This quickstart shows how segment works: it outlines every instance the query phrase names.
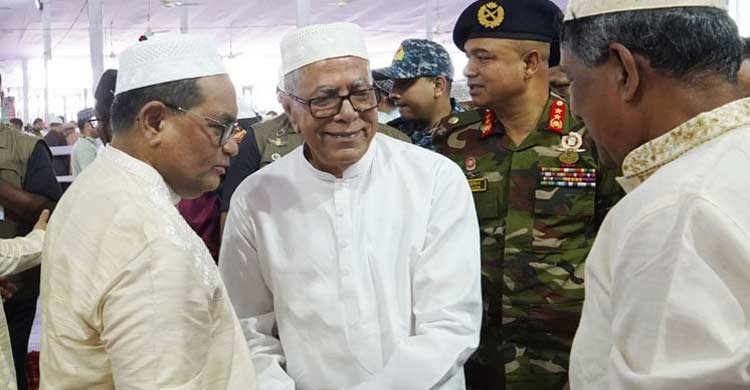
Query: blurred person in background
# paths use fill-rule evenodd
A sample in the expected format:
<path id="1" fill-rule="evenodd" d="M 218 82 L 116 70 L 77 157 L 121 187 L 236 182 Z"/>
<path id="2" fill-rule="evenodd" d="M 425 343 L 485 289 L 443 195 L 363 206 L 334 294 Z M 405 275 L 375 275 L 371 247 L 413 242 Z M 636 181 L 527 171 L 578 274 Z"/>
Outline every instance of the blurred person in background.
<path id="1" fill-rule="evenodd" d="M 11 128 L 12 129 L 20 132 L 24 132 L 23 131 L 24 124 L 22 120 L 18 118 L 13 118 L 9 120 L 9 124 Z"/>
<path id="2" fill-rule="evenodd" d="M 30 232 L 43 210 L 52 210 L 62 194 L 53 170 L 51 154 L 47 144 L 40 138 L 17 132 L 0 123 L 0 166 L 0 238 L 13 238 L 25 235 Z M 16 375 L 16 387 L 20 390 L 26 390 L 28 386 L 26 370 L 28 343 L 36 312 L 39 287 L 40 267 L 36 266 L 24 271 L 0 280 L 0 288 L 6 292 L 3 309 L 8 326 L 8 332 Z M 39 118 L 35 123 L 44 124 Z"/>
<path id="3" fill-rule="evenodd" d="M 88 108 L 78 112 L 78 125 L 81 135 L 77 142 L 74 145 L 71 157 L 72 161 L 72 174 L 77 177 L 82 171 L 96 159 L 99 145 L 96 140 L 99 138 L 98 127 L 98 121 L 92 108 Z"/>

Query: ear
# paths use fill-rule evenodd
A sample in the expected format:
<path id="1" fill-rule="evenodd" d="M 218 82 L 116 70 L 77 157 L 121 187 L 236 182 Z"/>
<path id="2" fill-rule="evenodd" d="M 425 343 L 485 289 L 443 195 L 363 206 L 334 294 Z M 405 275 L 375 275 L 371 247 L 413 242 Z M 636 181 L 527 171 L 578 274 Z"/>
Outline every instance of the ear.
<path id="1" fill-rule="evenodd" d="M 162 141 L 165 129 L 168 125 L 166 122 L 167 112 L 168 108 L 161 102 L 157 101 L 151 101 L 142 107 L 137 117 L 137 121 L 139 122 L 139 130 L 142 134 L 147 142 L 152 146 L 158 146 Z"/>
<path id="2" fill-rule="evenodd" d="M 532 49 L 522 56 L 522 60 L 524 64 L 524 76 L 526 80 L 531 79 L 544 65 L 544 60 L 542 55 L 538 49 Z"/>
<path id="3" fill-rule="evenodd" d="M 616 81 L 621 99 L 629 102 L 636 98 L 639 91 L 641 78 L 643 75 L 643 66 L 647 66 L 641 57 L 635 55 L 628 49 L 620 43 L 614 43 L 609 45 L 610 54 L 608 62 L 610 66 L 614 68 L 615 72 Z"/>
<path id="4" fill-rule="evenodd" d="M 434 85 L 434 97 L 437 98 L 447 93 L 448 88 L 448 84 L 447 79 L 443 76 L 436 76 L 433 81 Z"/>
<path id="5" fill-rule="evenodd" d="M 295 108 L 291 106 L 293 103 L 289 100 L 291 99 L 286 99 L 287 104 L 283 105 L 284 110 L 287 115 L 289 121 L 292 126 L 295 130 L 295 132 L 300 133 L 299 126 L 299 122 L 297 119 L 297 117 L 294 112 Z M 295 106 L 300 106 L 297 104 L 295 104 Z"/>

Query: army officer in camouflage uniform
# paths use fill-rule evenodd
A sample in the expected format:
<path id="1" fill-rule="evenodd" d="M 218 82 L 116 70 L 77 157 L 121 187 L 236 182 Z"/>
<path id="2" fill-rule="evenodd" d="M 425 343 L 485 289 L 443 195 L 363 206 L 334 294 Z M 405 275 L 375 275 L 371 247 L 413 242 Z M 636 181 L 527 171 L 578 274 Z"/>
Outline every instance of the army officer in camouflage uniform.
<path id="1" fill-rule="evenodd" d="M 571 113 L 567 101 L 549 90 L 548 67 L 559 62 L 558 36 L 562 18 L 561 11 L 549 0 L 484 0 L 472 4 L 461 14 L 454 31 L 454 42 L 470 58 L 464 72 L 468 80 L 473 104 L 487 109 L 454 115 L 443 119 L 442 128 L 433 135 L 439 151 L 462 166 L 473 193 L 482 231 L 483 288 L 485 312 L 480 348 L 465 367 L 469 389 L 553 390 L 565 388 L 570 349 L 582 308 L 584 263 L 603 215 L 618 197 L 619 189 L 614 182 L 614 173 L 600 167 L 595 149 L 581 125 Z"/>

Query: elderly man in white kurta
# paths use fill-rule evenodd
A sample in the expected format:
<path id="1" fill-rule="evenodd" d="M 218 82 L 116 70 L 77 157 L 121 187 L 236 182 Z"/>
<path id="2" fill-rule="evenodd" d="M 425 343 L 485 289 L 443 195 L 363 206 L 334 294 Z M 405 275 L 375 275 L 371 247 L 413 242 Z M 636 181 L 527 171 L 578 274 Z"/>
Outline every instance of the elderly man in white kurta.
<path id="1" fill-rule="evenodd" d="M 570 383 L 573 390 L 667 390 L 750 389 L 750 137 L 750 99 L 739 100 L 744 95 L 735 81 L 741 60 L 741 41 L 735 24 L 726 12 L 724 0 L 572 0 L 565 18 L 562 67 L 570 75 L 573 109 L 583 118 L 603 155 L 621 166 L 624 176 L 618 180 L 628 193 L 607 215 L 586 263 L 586 293 L 583 314 L 571 351 Z"/>
<path id="2" fill-rule="evenodd" d="M 281 44 L 290 119 L 305 141 L 303 146 L 244 180 L 233 196 L 220 257 L 220 270 L 245 332 L 259 377 L 259 386 L 264 389 L 464 389 L 463 364 L 478 345 L 481 313 L 479 234 L 470 191 L 460 168 L 438 154 L 377 134 L 377 98 L 373 88 L 362 32 L 356 24 L 313 25 L 287 34 Z"/>
<path id="3" fill-rule="evenodd" d="M 50 223 L 42 268 L 42 320 L 41 387 L 49 389 L 201 389 L 256 389 L 253 366 L 240 327 L 209 251 L 180 215 L 175 205 L 182 198 L 193 198 L 215 189 L 237 147 L 232 139 L 237 111 L 235 92 L 216 49 L 208 40 L 183 34 L 136 43 L 121 54 L 116 94 L 111 113 L 113 141 L 77 179 L 59 202 Z"/>

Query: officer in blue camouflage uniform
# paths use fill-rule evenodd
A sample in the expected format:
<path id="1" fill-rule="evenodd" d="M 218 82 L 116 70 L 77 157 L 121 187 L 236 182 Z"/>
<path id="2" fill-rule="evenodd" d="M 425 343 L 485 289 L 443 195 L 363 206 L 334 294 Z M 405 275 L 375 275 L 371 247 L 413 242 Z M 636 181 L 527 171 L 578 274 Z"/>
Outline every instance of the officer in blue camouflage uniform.
<path id="1" fill-rule="evenodd" d="M 460 105 L 450 98 L 454 69 L 449 54 L 443 46 L 433 41 L 422 39 L 407 39 L 402 42 L 395 55 L 390 67 L 374 70 L 373 74 L 376 80 L 393 80 L 389 96 L 399 109 L 400 118 L 387 122 L 389 126 L 399 129 L 411 139 L 412 143 L 433 150 L 431 134 L 444 117 L 463 111 Z"/>
<path id="2" fill-rule="evenodd" d="M 604 214 L 621 195 L 614 179 L 617 173 L 601 166 L 594 146 L 580 123 L 570 111 L 567 100 L 549 90 L 549 67 L 559 63 L 559 33 L 562 20 L 562 12 L 550 0 L 483 0 L 471 4 L 461 15 L 454 30 L 454 42 L 469 58 L 465 71 L 473 104 L 484 109 L 448 116 L 433 134 L 433 141 L 439 151 L 463 167 L 474 197 L 481 229 L 484 314 L 480 346 L 465 366 L 468 388 L 483 390 L 560 390 L 566 386 L 570 350 L 582 307 L 584 262 Z"/>

